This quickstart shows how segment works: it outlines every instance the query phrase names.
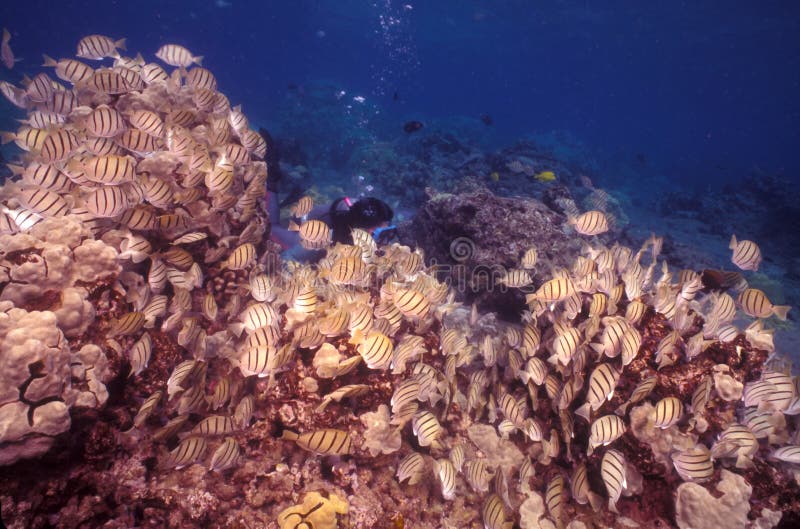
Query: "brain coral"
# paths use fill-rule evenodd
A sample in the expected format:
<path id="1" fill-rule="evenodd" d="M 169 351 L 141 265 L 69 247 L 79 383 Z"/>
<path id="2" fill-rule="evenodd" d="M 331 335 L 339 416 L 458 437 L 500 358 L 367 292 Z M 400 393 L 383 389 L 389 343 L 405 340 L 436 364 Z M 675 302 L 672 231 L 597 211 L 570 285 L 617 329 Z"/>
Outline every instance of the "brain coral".
<path id="1" fill-rule="evenodd" d="M 8 279 L 0 285 L 0 411 L 0 464 L 9 464 L 21 458 L 39 456 L 50 448 L 55 436 L 69 429 L 71 422 L 69 411 L 70 406 L 97 407 L 104 405 L 108 397 L 105 384 L 108 378 L 107 359 L 101 348 L 89 343 L 72 351 L 67 337 L 82 335 L 95 320 L 95 309 L 88 299 L 86 285 L 115 277 L 119 271 L 114 248 L 91 238 L 91 233 L 74 217 L 46 219 L 26 233 L 0 234 L 0 264 Z"/>

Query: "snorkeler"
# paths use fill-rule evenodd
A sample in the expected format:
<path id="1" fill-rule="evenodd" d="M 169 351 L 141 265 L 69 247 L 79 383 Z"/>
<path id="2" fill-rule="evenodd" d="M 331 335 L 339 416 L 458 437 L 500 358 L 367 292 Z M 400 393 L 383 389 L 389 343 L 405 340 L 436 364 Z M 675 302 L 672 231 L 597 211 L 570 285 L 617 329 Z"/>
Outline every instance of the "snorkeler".
<path id="1" fill-rule="evenodd" d="M 329 205 L 316 206 L 305 216 L 305 220 L 317 219 L 325 222 L 331 229 L 333 242 L 352 244 L 351 229 L 358 228 L 368 231 L 380 243 L 387 243 L 396 233 L 396 227 L 390 224 L 395 214 L 390 206 L 378 198 L 366 197 L 353 201 L 348 197 L 341 197 Z M 268 161 L 267 198 L 267 211 L 271 220 L 271 239 L 282 247 L 284 255 L 296 260 L 308 261 L 320 258 L 322 253 L 317 250 L 307 250 L 301 246 L 299 233 L 279 225 L 281 203 L 278 199 L 278 184 L 281 174 L 277 158 L 277 150 L 272 149 L 272 159 Z M 265 130 L 261 129 L 262 136 L 270 137 Z M 273 142 L 269 137 L 268 144 Z"/>

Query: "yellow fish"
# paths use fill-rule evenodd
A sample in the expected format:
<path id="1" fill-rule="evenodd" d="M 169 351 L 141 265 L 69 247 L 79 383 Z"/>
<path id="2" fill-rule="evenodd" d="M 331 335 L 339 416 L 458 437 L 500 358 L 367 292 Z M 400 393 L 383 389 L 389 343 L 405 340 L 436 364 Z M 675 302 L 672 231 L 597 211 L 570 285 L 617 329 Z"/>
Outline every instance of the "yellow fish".
<path id="1" fill-rule="evenodd" d="M 498 182 L 500 178 L 500 176 L 499 172 L 495 171 L 490 174 L 490 178 L 495 182 Z"/>
<path id="2" fill-rule="evenodd" d="M 552 171 L 542 171 L 534 176 L 534 178 L 541 182 L 546 183 L 556 180 L 556 174 Z"/>

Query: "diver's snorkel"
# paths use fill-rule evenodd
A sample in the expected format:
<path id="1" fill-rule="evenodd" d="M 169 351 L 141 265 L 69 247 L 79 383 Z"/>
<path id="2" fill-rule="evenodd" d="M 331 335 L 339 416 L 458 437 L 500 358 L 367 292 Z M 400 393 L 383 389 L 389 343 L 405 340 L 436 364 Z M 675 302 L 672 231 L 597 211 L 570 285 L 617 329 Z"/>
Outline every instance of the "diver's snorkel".
<path id="1" fill-rule="evenodd" d="M 396 237 L 397 233 L 396 231 L 397 229 L 395 225 L 392 225 L 384 227 L 379 227 L 374 230 L 372 234 L 374 239 L 376 243 L 385 244 L 389 242 L 392 238 Z"/>

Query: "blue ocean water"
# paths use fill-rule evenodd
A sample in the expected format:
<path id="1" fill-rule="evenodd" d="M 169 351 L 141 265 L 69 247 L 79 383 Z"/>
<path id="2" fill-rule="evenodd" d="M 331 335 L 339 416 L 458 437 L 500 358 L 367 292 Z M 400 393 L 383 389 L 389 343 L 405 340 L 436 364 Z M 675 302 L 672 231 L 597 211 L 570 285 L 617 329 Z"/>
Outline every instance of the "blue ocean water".
<path id="1" fill-rule="evenodd" d="M 128 49 L 151 55 L 162 43 L 177 42 L 206 57 L 204 62 L 218 77 L 220 85 L 233 102 L 242 104 L 252 121 L 278 128 L 282 109 L 293 102 L 291 86 L 302 91 L 321 83 L 346 92 L 340 103 L 363 107 L 361 125 L 380 138 L 403 134 L 400 127 L 406 119 L 434 120 L 462 116 L 475 120 L 484 113 L 494 118 L 490 139 L 499 145 L 527 134 L 566 131 L 585 144 L 606 154 L 636 157 L 660 168 L 679 186 L 700 181 L 712 184 L 738 179 L 756 167 L 763 171 L 796 174 L 800 166 L 800 98 L 800 4 L 785 1 L 745 2 L 524 1 L 366 1 L 356 0 L 273 2 L 231 0 L 111 2 L 4 1 L 0 21 L 11 30 L 19 71 L 36 71 L 42 55 L 73 55 L 77 39 L 92 32 L 127 38 Z M 365 97 L 365 103 L 353 103 L 352 95 Z M 1 125 L 9 128 L 8 111 Z M 17 72 L 1 74 L 13 80 Z"/>

